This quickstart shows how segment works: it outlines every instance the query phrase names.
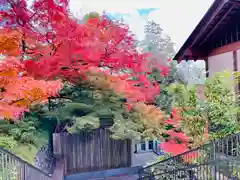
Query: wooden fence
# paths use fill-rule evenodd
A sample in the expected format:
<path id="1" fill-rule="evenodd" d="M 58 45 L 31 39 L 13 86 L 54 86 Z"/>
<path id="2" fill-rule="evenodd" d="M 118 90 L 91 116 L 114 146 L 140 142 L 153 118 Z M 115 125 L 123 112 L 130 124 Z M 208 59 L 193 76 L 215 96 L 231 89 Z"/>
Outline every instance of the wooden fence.
<path id="1" fill-rule="evenodd" d="M 131 140 L 115 140 L 110 137 L 111 133 L 105 129 L 98 129 L 91 133 L 86 133 L 84 132 L 77 134 L 72 135 L 67 133 L 57 133 L 53 134 L 53 144 L 54 154 L 65 159 L 65 175 L 71 174 L 101 170 L 124 167 L 130 167 L 131 165 L 132 148 L 131 147 Z"/>

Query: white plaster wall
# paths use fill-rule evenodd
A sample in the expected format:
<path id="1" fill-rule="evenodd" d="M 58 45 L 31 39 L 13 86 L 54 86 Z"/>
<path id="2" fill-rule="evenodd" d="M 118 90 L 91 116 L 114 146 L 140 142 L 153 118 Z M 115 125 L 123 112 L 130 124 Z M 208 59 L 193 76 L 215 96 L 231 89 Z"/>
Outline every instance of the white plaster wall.
<path id="1" fill-rule="evenodd" d="M 209 57 L 208 58 L 208 65 L 209 73 L 209 77 L 213 76 L 216 72 L 229 71 L 233 71 L 233 52 L 229 52 L 225 53 Z M 240 50 L 239 53 L 239 58 L 240 56 Z M 240 64 L 239 62 L 239 66 L 240 68 Z M 239 61 L 240 63 L 240 58 Z"/>

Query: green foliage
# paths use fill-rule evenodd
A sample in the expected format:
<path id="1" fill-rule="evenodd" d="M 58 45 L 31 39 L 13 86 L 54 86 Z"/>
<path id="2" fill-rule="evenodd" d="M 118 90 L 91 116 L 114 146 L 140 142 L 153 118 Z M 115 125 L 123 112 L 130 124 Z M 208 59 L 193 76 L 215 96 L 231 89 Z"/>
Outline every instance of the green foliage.
<path id="1" fill-rule="evenodd" d="M 197 93 L 197 86 L 187 87 L 181 84 L 175 84 L 170 87 L 169 91 L 174 97 L 173 106 L 182 108 L 182 125 L 184 132 L 193 137 L 198 136 L 198 137 L 203 136 L 204 127 L 208 122 L 210 139 L 216 139 L 225 137 L 228 135 L 239 132 L 240 128 L 240 124 L 237 115 L 239 112 L 239 106 L 237 106 L 237 100 L 235 95 L 233 91 L 233 82 L 229 79 L 232 73 L 225 72 L 221 73 L 218 73 L 212 77 L 207 79 L 204 86 L 204 98 L 200 99 Z"/>
<path id="2" fill-rule="evenodd" d="M 233 171 L 232 176 L 235 177 L 240 178 L 240 171 L 239 173 L 240 166 L 233 166 Z"/>
<path id="3" fill-rule="evenodd" d="M 155 80 L 159 83 L 160 87 L 160 90 L 159 95 L 158 95 L 155 97 L 155 101 L 158 106 L 163 111 L 169 114 L 171 110 L 173 101 L 173 96 L 170 92 L 169 94 L 169 88 L 172 84 L 176 83 L 180 83 L 184 85 L 184 82 L 179 73 L 177 73 L 177 71 L 176 66 L 174 62 L 171 62 L 168 66 L 169 71 L 167 76 L 163 76 L 161 75 L 159 70 L 153 70 L 151 74 L 149 76 L 150 79 L 154 79 Z"/>
<path id="4" fill-rule="evenodd" d="M 48 143 L 49 139 L 49 135 L 50 135 L 47 129 L 42 127 L 42 123 L 44 123 L 35 115 L 35 111 L 30 113 L 26 113 L 24 117 L 19 121 L 13 122 L 2 120 L 0 122 L 0 135 L 1 133 L 0 142 L 0 146 L 14 153 L 19 156 L 23 159 L 30 163 L 34 164 L 34 158 L 39 148 L 43 145 Z"/>
<path id="5" fill-rule="evenodd" d="M 70 127 L 67 128 L 67 131 L 70 133 L 75 133 L 83 130 L 86 131 L 90 130 L 91 129 L 96 129 L 100 127 L 99 119 L 95 117 L 91 116 L 84 116 L 80 117 L 77 117 L 75 120 L 74 124 Z"/>
<path id="6" fill-rule="evenodd" d="M 124 105 L 125 101 L 124 99 L 116 95 L 114 92 L 105 90 L 100 90 L 90 86 L 87 84 L 81 84 L 81 86 L 72 86 L 66 84 L 61 93 L 61 97 L 52 102 L 51 106 L 55 107 L 55 110 L 50 112 L 48 111 L 45 112 L 46 117 L 50 118 L 57 119 L 58 126 L 62 126 L 61 127 L 60 131 L 66 131 L 70 133 L 76 133 L 80 131 L 90 131 L 97 128 L 102 127 L 108 127 L 113 133 L 112 137 L 116 139 L 124 139 L 133 138 L 140 139 L 143 137 L 153 138 L 156 134 L 160 134 L 156 128 L 149 128 L 145 122 L 141 121 L 136 111 L 127 112 Z M 67 100 L 64 103 L 63 99 Z"/>
<path id="7" fill-rule="evenodd" d="M 171 157 L 171 155 L 167 153 L 165 153 L 157 157 L 157 159 L 155 163 L 163 161 Z"/>
<path id="8" fill-rule="evenodd" d="M 145 29 L 145 37 L 143 41 L 142 41 L 140 45 L 142 46 L 145 51 L 153 53 L 154 58 L 157 53 L 158 57 L 159 58 L 166 59 L 173 56 L 175 54 L 174 45 L 174 44 L 169 36 L 165 36 L 163 33 L 163 29 L 160 26 L 160 25 L 153 21 L 149 21 L 145 26 L 144 31 Z"/>
<path id="9" fill-rule="evenodd" d="M 128 113 L 130 114 L 125 114 L 125 116 L 119 113 L 115 113 L 115 118 L 113 126 L 110 129 L 110 130 L 115 133 L 111 136 L 115 139 L 141 139 L 141 137 L 145 136 L 145 137 L 147 136 L 143 134 L 144 131 L 144 127 L 137 117 L 135 118 L 134 119 L 134 114 Z"/>
<path id="10" fill-rule="evenodd" d="M 124 114 L 125 110 L 123 99 L 117 96 L 111 91 L 103 91 L 95 89 L 86 85 L 82 85 L 79 87 L 66 84 L 62 91 L 60 93 L 60 97 L 52 100 L 49 105 L 51 112 L 46 105 L 36 105 L 31 108 L 31 113 L 26 113 L 24 118 L 21 121 L 17 122 L 0 121 L 0 133 L 4 134 L 5 140 L 8 136 L 20 145 L 27 149 L 23 151 L 31 154 L 35 154 L 28 151 L 36 151 L 31 147 L 33 146 L 37 148 L 47 143 L 50 139 L 51 135 L 56 129 L 59 131 L 67 131 L 70 133 L 76 133 L 80 131 L 89 131 L 100 127 L 101 126 L 107 126 L 109 127 L 115 124 L 113 133 L 115 129 L 118 137 L 123 138 L 132 137 L 132 129 L 127 129 L 127 133 L 119 134 L 122 130 L 122 126 L 116 126 L 120 122 L 126 121 L 126 118 L 131 118 L 126 114 Z M 136 129 L 137 122 L 130 122 L 132 128 Z M 5 147 L 12 147 L 11 144 L 6 144 Z M 135 135 L 140 136 L 140 133 L 135 133 Z M 3 145 L 8 140 L 2 141 Z M 26 157 L 23 153 L 22 157 Z M 18 150 L 17 153 L 21 153 Z"/>
<path id="11" fill-rule="evenodd" d="M 96 12 L 92 12 L 85 14 L 83 18 L 84 21 L 86 21 L 90 18 L 99 18 L 100 16 L 100 14 Z"/>
<path id="12" fill-rule="evenodd" d="M 112 123 L 114 116 L 114 112 L 122 111 L 122 103 L 119 99 L 113 92 L 107 91 L 102 91 L 94 89 L 90 87 L 85 86 L 81 86 L 81 88 L 74 86 L 66 85 L 61 93 L 61 97 L 70 100 L 63 104 L 58 101 L 54 112 L 45 112 L 50 117 L 54 117 L 58 120 L 59 124 L 65 124 L 65 130 L 72 133 L 77 132 L 81 130 L 86 131 L 93 129 L 99 128 L 101 124 L 105 124 Z"/>
<path id="13" fill-rule="evenodd" d="M 13 137 L 13 136 L 2 134 L 0 136 L 0 147 L 1 147 L 5 149 L 10 151 L 15 147 L 17 146 L 17 142 Z"/>
<path id="14" fill-rule="evenodd" d="M 34 164 L 35 159 L 34 159 L 38 151 L 38 147 L 34 146 L 36 145 L 28 144 L 19 144 L 16 146 L 11 151 L 11 152 L 22 158 L 24 160 L 31 164 Z"/>
<path id="15" fill-rule="evenodd" d="M 168 90 L 169 94 L 173 96 L 173 106 L 176 107 L 196 107 L 197 105 L 196 87 L 194 86 L 188 86 L 187 88 L 184 84 L 174 83 L 176 84 L 171 84 L 168 88 Z"/>
<path id="16" fill-rule="evenodd" d="M 6 168 L 3 169 L 5 170 L 0 170 L 0 175 L 1 173 L 0 180 L 6 180 L 6 178 L 9 180 L 16 180 L 20 179 L 18 177 L 18 169 L 16 165 L 10 164 L 8 163 Z M 3 175 L 4 173 L 4 177 Z"/>
<path id="17" fill-rule="evenodd" d="M 93 112 L 94 110 L 93 111 L 93 106 L 87 105 L 83 103 L 80 103 L 72 102 L 70 103 L 66 103 L 64 107 L 60 108 L 58 112 L 57 113 L 58 117 L 60 120 L 60 122 L 64 121 L 68 119 L 70 119 L 74 117 L 79 117 L 84 116 L 88 114 Z"/>
<path id="18" fill-rule="evenodd" d="M 238 105 L 236 96 L 233 91 L 234 83 L 230 79 L 232 74 L 228 72 L 224 72 L 222 73 L 217 73 L 214 77 L 207 80 L 205 84 L 205 89 L 204 93 L 206 97 L 204 104 L 203 111 L 207 112 L 207 116 L 210 123 L 210 134 L 213 139 L 225 137 L 226 136 L 240 131 L 240 123 L 237 116 L 240 110 Z"/>
<path id="19" fill-rule="evenodd" d="M 1 134 L 5 134 L 10 135 L 14 138 L 13 139 L 21 143 L 32 143 L 34 140 L 34 135 L 36 131 L 36 129 L 34 126 L 33 122 L 26 119 L 21 120 L 23 121 L 16 122 L 14 123 L 2 120 L 0 126 L 0 130 Z"/>
<path id="20" fill-rule="evenodd" d="M 149 78 L 155 80 L 159 83 L 161 90 L 158 96 L 156 96 L 155 101 L 156 99 L 156 103 L 160 108 L 160 109 L 168 113 L 170 113 L 170 109 L 171 111 L 173 97 L 168 92 L 168 88 L 170 84 L 177 82 L 182 83 L 186 83 L 183 77 L 180 73 L 177 68 L 177 63 L 175 62 L 168 62 L 167 59 L 172 57 L 175 53 L 174 47 L 174 43 L 172 42 L 170 37 L 164 35 L 162 31 L 163 31 L 159 24 L 153 21 L 149 21 L 145 27 L 145 36 L 144 40 L 140 44 L 144 51 L 148 53 L 151 53 L 150 61 L 156 61 L 156 60 L 162 65 L 163 65 L 167 66 L 169 71 L 167 76 L 163 76 L 161 75 L 159 70 L 155 69 L 150 75 Z"/>

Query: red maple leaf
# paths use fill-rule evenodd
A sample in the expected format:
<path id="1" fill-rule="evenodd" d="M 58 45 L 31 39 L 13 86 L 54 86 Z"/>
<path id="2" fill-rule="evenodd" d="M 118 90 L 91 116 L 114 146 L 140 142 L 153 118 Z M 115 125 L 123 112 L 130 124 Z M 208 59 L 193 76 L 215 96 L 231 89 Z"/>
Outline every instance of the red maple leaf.
<path id="1" fill-rule="evenodd" d="M 182 132 L 175 132 L 175 131 L 171 129 L 172 130 L 168 130 L 167 133 L 171 138 L 175 138 L 181 141 L 182 142 L 188 142 L 189 138 Z"/>
<path id="2" fill-rule="evenodd" d="M 174 156 L 181 154 L 189 150 L 186 144 L 184 143 L 178 144 L 173 140 L 169 140 L 171 141 L 165 142 L 160 144 L 160 148 L 164 151 L 169 153 Z"/>

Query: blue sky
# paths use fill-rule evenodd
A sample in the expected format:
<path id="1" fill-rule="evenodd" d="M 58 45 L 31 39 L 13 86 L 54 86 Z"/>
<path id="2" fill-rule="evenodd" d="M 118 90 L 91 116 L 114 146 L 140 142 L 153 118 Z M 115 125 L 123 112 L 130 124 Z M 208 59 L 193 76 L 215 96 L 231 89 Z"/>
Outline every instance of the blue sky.
<path id="1" fill-rule="evenodd" d="M 131 15 L 131 13 L 124 13 L 118 12 L 108 11 L 107 14 L 110 18 L 114 19 L 118 19 L 119 20 L 123 19 L 127 17 L 129 18 L 133 17 Z M 136 9 L 136 12 L 142 17 L 147 16 L 152 12 L 155 10 L 159 10 L 159 8 L 142 8 L 140 9 Z"/>
<path id="2" fill-rule="evenodd" d="M 125 22 L 129 25 L 132 31 L 136 34 L 139 39 L 143 39 L 144 32 L 143 28 L 147 21 L 148 20 L 153 20 L 161 25 L 165 33 L 169 35 L 176 44 L 176 49 L 179 49 L 186 39 L 190 34 L 210 6 L 214 0 L 120 0 L 122 1 L 116 0 L 70 0 L 70 8 L 74 15 L 80 17 L 87 13 L 93 11 L 100 12 L 106 11 L 110 13 L 113 17 L 118 18 L 123 18 Z"/>
<path id="3" fill-rule="evenodd" d="M 161 8 L 143 8 L 139 9 L 136 9 L 136 10 L 139 14 L 141 16 L 147 16 L 152 12 L 155 10 L 159 10 Z"/>

